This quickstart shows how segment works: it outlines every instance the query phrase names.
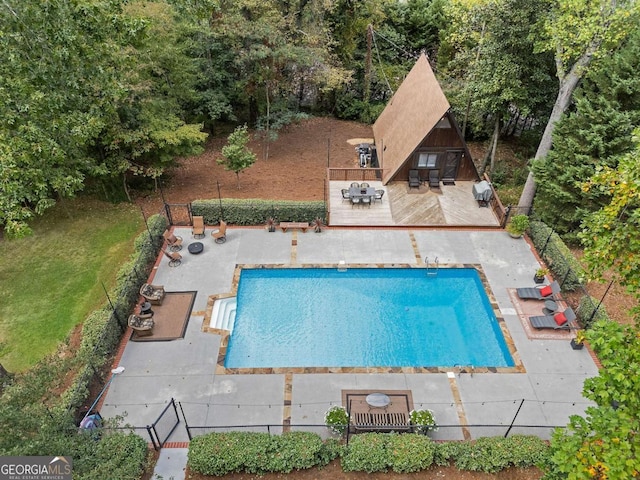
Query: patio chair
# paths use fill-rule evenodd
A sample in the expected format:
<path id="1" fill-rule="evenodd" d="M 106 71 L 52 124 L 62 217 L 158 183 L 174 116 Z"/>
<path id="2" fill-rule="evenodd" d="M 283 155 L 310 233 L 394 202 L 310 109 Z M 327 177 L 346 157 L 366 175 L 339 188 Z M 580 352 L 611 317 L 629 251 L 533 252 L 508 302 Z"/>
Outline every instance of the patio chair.
<path id="1" fill-rule="evenodd" d="M 205 230 L 204 221 L 202 216 L 194 216 L 193 219 L 192 233 L 193 237 L 199 239 L 199 238 L 203 238 L 205 235 Z"/>
<path id="2" fill-rule="evenodd" d="M 385 191 L 386 190 L 375 190 L 374 202 L 375 201 L 380 201 L 382 204 L 382 199 L 384 195 Z"/>
<path id="3" fill-rule="evenodd" d="M 349 201 L 350 200 L 350 196 L 349 191 L 348 189 L 341 189 L 341 192 L 343 201 L 345 200 Z"/>
<path id="4" fill-rule="evenodd" d="M 361 182 L 363 183 L 360 183 L 360 188 L 368 188 L 370 187 L 369 183 L 365 182 Z"/>
<path id="5" fill-rule="evenodd" d="M 409 171 L 409 180 L 408 178 L 409 187 L 412 188 L 414 187 L 419 188 L 421 183 L 420 177 L 419 175 L 419 171 L 414 169 Z"/>
<path id="6" fill-rule="evenodd" d="M 350 186 L 352 188 L 359 188 L 360 186 L 361 185 L 357 182 L 352 182 Z"/>
<path id="7" fill-rule="evenodd" d="M 430 170 L 429 173 L 429 187 L 432 188 L 440 188 L 440 184 L 439 171 L 437 170 Z"/>
<path id="8" fill-rule="evenodd" d="M 531 299 L 541 300 L 544 299 L 550 299 L 554 298 L 560 291 L 560 287 L 556 280 L 550 284 L 546 286 L 540 287 L 531 287 L 517 288 L 516 291 L 519 298 L 524 300 Z"/>
<path id="9" fill-rule="evenodd" d="M 165 250 L 163 250 L 164 255 L 169 259 L 169 266 L 171 267 L 175 267 L 180 265 L 181 263 L 182 257 L 180 253 L 176 252 L 172 252 L 170 253 Z"/>
<path id="10" fill-rule="evenodd" d="M 528 318 L 532 327 L 536 329 L 540 329 L 567 330 L 571 328 L 571 323 L 577 319 L 576 315 L 572 308 L 569 307 L 562 312 L 559 312 L 552 315 L 533 316 Z"/>
<path id="11" fill-rule="evenodd" d="M 168 231 L 166 231 L 163 235 L 166 242 L 170 250 L 175 252 L 181 250 L 183 241 L 182 237 L 173 234 Z"/>
<path id="12" fill-rule="evenodd" d="M 352 209 L 354 205 L 358 205 L 361 204 L 361 198 L 357 197 L 351 197 L 350 201 L 351 199 Z"/>
<path id="13" fill-rule="evenodd" d="M 226 237 L 227 223 L 222 220 L 221 219 L 220 224 L 218 230 L 212 232 L 211 235 L 215 242 L 216 243 L 221 244 L 225 242 L 226 241 Z"/>
<path id="14" fill-rule="evenodd" d="M 153 314 L 139 315 L 131 314 L 128 319 L 128 325 L 135 331 L 138 336 L 146 336 L 151 335 L 154 325 Z"/>
<path id="15" fill-rule="evenodd" d="M 165 291 L 164 286 L 160 285 L 155 285 L 146 283 L 141 286 L 139 293 L 142 297 L 148 302 L 153 305 L 161 305 L 165 295 Z"/>
<path id="16" fill-rule="evenodd" d="M 363 198 L 362 196 L 361 202 L 363 205 L 367 205 L 370 208 L 372 200 L 372 197 L 368 196 L 364 196 Z"/>

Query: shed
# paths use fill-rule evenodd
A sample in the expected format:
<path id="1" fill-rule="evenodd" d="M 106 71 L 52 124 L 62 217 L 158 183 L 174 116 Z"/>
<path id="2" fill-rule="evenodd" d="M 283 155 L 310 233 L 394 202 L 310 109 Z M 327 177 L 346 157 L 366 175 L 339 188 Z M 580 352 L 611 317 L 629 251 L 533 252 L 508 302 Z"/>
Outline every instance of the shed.
<path id="1" fill-rule="evenodd" d="M 429 171 L 437 170 L 444 184 L 458 180 L 479 181 L 478 173 L 466 144 L 452 112 L 451 107 L 438 82 L 425 55 L 421 54 L 416 63 L 373 125 L 373 131 L 380 166 L 383 170 L 382 180 L 385 185 L 392 181 L 407 181 L 410 169 L 419 169 L 420 178 L 425 180 L 429 178 Z"/>

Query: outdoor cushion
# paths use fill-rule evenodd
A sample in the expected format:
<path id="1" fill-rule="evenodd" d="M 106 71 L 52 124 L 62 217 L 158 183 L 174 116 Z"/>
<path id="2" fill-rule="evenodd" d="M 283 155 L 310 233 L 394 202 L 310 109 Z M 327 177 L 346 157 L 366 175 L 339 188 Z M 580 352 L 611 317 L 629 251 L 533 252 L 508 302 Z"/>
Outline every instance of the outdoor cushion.
<path id="1" fill-rule="evenodd" d="M 561 326 L 567 322 L 567 319 L 564 312 L 561 312 L 554 315 L 554 319 L 558 326 Z"/>
<path id="2" fill-rule="evenodd" d="M 542 287 L 540 293 L 543 298 L 544 297 L 551 295 L 553 293 L 550 285 L 546 285 L 548 286 Z"/>

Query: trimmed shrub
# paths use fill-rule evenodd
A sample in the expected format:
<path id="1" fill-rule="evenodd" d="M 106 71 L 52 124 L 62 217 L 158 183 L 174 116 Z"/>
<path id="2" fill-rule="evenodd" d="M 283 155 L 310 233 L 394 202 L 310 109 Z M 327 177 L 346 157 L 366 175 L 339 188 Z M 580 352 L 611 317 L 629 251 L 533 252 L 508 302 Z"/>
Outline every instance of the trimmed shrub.
<path id="1" fill-rule="evenodd" d="M 388 455 L 387 447 L 389 443 L 390 434 L 372 433 L 365 433 L 352 437 L 342 458 L 341 461 L 343 471 L 364 471 L 369 473 L 378 472 L 386 472 L 390 463 Z"/>
<path id="2" fill-rule="evenodd" d="M 286 221 L 303 222 L 312 222 L 318 218 L 326 223 L 326 207 L 323 201 L 273 201 L 253 199 L 223 199 L 221 200 L 197 200 L 192 203 L 192 211 L 194 215 L 203 216 L 206 224 L 211 225 L 218 224 L 220 219 L 224 219 L 227 223 L 244 226 L 255 225 L 263 225 L 267 218 L 274 218 L 276 222 Z"/>
<path id="3" fill-rule="evenodd" d="M 583 295 L 580 300 L 577 315 L 581 323 L 585 329 L 591 328 L 594 323 L 601 320 L 605 321 L 609 321 L 609 317 L 606 311 L 604 304 L 602 304 L 598 307 L 600 301 L 591 296 Z M 598 309 L 594 316 L 593 314 L 597 307 Z"/>
<path id="4" fill-rule="evenodd" d="M 585 273 L 581 265 L 560 237 L 549 227 L 541 221 L 530 221 L 529 233 L 536 249 L 545 262 L 562 285 L 563 290 L 572 291 L 582 286 Z"/>
<path id="5" fill-rule="evenodd" d="M 333 443 L 324 444 L 318 435 L 310 432 L 288 432 L 280 436 L 253 432 L 229 432 L 227 433 L 214 433 L 194 438 L 190 443 L 188 455 L 188 466 L 195 472 L 205 475 L 221 476 L 230 473 L 244 472 L 256 474 L 264 474 L 270 472 L 288 473 L 295 469 L 304 469 L 327 464 L 341 452 Z"/>
<path id="6" fill-rule="evenodd" d="M 462 443 L 458 442 L 445 442 L 441 443 L 434 443 L 435 448 L 434 455 L 434 463 L 441 466 L 446 466 L 450 465 L 450 462 L 456 458 L 459 454 L 461 447 Z"/>
<path id="7" fill-rule="evenodd" d="M 522 467 L 534 466 L 544 461 L 548 454 L 549 449 L 547 444 L 541 439 L 534 436 L 515 435 L 507 438 L 497 437 L 483 437 L 474 442 L 466 442 L 461 444 L 455 459 L 456 467 L 461 470 L 479 471 L 489 473 L 494 473 L 511 466 Z"/>
<path id="8" fill-rule="evenodd" d="M 390 436 L 390 441 L 388 447 L 388 454 L 391 468 L 394 472 L 403 473 L 417 472 L 428 468 L 433 464 L 436 447 L 429 437 L 417 434 L 403 434 Z"/>

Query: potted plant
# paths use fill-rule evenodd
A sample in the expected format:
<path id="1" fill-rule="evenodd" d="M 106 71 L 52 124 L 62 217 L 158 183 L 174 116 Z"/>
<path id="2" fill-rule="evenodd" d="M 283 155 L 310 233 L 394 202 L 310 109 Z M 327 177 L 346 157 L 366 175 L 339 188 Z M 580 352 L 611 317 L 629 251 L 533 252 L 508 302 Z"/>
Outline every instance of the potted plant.
<path id="1" fill-rule="evenodd" d="M 344 407 L 336 405 L 331 407 L 325 414 L 325 422 L 326 426 L 330 429 L 332 433 L 342 435 L 346 432 L 348 425 L 349 418 L 346 410 Z"/>
<path id="2" fill-rule="evenodd" d="M 276 220 L 272 217 L 268 217 L 265 223 L 267 231 L 270 232 L 275 232 L 276 228 Z"/>
<path id="3" fill-rule="evenodd" d="M 546 268 L 540 268 L 536 270 L 534 277 L 534 281 L 536 284 L 540 284 L 544 282 L 545 277 L 549 272 L 550 271 Z"/>
<path id="4" fill-rule="evenodd" d="M 575 338 L 572 338 L 570 343 L 573 350 L 579 350 L 583 348 L 585 339 L 585 335 L 584 330 L 577 330 Z"/>
<path id="5" fill-rule="evenodd" d="M 434 412 L 428 409 L 422 410 L 412 410 L 410 413 L 410 422 L 413 427 L 414 432 L 421 434 L 426 434 L 430 431 L 437 431 L 438 429 L 435 419 Z"/>
<path id="6" fill-rule="evenodd" d="M 312 223 L 315 233 L 321 233 L 322 231 L 323 225 L 324 227 L 323 220 L 319 217 L 317 217 Z"/>
<path id="7" fill-rule="evenodd" d="M 507 232 L 514 238 L 520 238 L 525 232 L 529 226 L 529 217 L 523 214 L 519 214 L 513 216 L 510 221 L 506 228 Z"/>

